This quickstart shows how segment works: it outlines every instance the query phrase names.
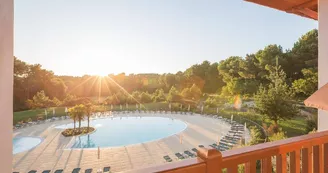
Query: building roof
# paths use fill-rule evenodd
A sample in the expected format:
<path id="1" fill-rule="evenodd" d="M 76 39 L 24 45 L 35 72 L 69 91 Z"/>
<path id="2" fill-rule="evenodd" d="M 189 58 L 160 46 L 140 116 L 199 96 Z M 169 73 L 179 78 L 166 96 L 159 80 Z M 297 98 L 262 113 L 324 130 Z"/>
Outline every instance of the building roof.
<path id="1" fill-rule="evenodd" d="M 328 84 L 326 84 L 314 93 L 308 98 L 304 101 L 304 104 L 309 107 L 313 107 L 319 109 L 320 109 L 328 111 L 328 96 L 327 98 L 328 92 Z"/>
<path id="2" fill-rule="evenodd" d="M 292 13 L 298 15 L 316 20 L 318 20 L 318 0 L 244 0 L 250 2 L 251 2 L 265 6 L 283 11 L 287 12 L 288 13 Z"/>

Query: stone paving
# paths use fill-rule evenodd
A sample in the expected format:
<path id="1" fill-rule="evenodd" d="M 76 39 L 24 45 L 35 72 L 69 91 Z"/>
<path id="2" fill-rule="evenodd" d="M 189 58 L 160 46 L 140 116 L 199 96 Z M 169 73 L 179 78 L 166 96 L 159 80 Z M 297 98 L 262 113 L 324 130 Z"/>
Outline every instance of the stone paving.
<path id="1" fill-rule="evenodd" d="M 102 148 L 100 150 L 100 157 L 98 160 L 98 153 L 97 149 L 71 149 L 67 147 L 73 138 L 71 137 L 62 137 L 60 129 L 53 128 L 56 126 L 73 122 L 70 120 L 61 120 L 32 126 L 20 129 L 14 131 L 14 136 L 37 136 L 44 139 L 42 143 L 36 147 L 28 151 L 22 152 L 14 155 L 13 164 L 13 170 L 23 173 L 33 169 L 42 172 L 42 170 L 49 170 L 64 169 L 64 172 L 70 172 L 75 168 L 80 167 L 83 173 L 85 169 L 92 168 L 94 171 L 110 165 L 112 172 L 119 172 L 147 167 L 160 164 L 166 164 L 163 155 L 169 155 L 175 161 L 179 161 L 173 153 L 181 152 L 195 148 L 200 144 L 207 146 L 218 141 L 219 138 L 227 133 L 230 129 L 230 124 L 218 119 L 197 115 L 162 114 L 153 114 L 153 116 L 170 117 L 184 121 L 188 125 L 185 130 L 178 134 L 155 141 L 125 146 Z M 150 116 L 150 114 L 145 114 L 141 113 L 140 116 Z M 180 135 L 182 135 L 182 145 L 180 142 Z M 128 115 L 120 114 L 116 116 L 126 116 Z M 249 132 L 247 132 L 247 138 L 249 138 Z"/>

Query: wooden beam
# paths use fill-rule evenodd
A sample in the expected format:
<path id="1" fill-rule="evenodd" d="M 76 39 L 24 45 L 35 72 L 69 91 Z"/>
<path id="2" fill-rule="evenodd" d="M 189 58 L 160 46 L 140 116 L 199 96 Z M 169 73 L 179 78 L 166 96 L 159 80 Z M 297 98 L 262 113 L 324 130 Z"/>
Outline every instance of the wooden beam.
<path id="1" fill-rule="evenodd" d="M 297 11 L 311 18 L 318 20 L 318 13 L 308 8 L 304 8 L 302 9 L 297 9 Z"/>
<path id="2" fill-rule="evenodd" d="M 312 7 L 316 5 L 317 7 L 318 3 L 318 0 L 311 0 L 306 2 L 293 7 L 294 8 L 298 9 L 299 8 L 307 8 Z"/>

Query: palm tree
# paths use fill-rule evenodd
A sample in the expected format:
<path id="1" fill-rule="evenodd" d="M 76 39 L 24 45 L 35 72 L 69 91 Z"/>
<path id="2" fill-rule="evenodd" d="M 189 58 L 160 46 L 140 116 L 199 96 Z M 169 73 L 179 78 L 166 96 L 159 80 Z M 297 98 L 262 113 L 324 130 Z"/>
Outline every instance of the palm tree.
<path id="1" fill-rule="evenodd" d="M 79 132 L 81 129 L 81 122 L 84 118 L 85 110 L 85 106 L 82 104 L 75 106 L 75 108 L 77 113 L 77 117 L 76 117 L 79 122 Z"/>
<path id="2" fill-rule="evenodd" d="M 75 132 L 76 126 L 77 112 L 75 108 L 76 107 L 71 107 L 73 108 L 69 108 L 68 111 L 70 118 L 73 119 L 74 123 L 74 134 Z"/>
<path id="3" fill-rule="evenodd" d="M 80 122 L 79 123 L 79 130 L 80 132 L 81 125 L 81 121 L 82 121 L 84 117 L 85 109 L 84 105 L 80 104 L 81 105 L 77 105 L 69 109 L 69 111 L 68 111 L 71 118 L 73 119 L 74 123 L 74 131 L 75 133 L 76 125 L 76 121 Z"/>
<path id="4" fill-rule="evenodd" d="M 89 103 L 85 105 L 85 112 L 87 117 L 88 125 L 88 132 L 89 130 L 89 126 L 90 128 L 89 124 L 90 118 L 93 111 L 93 105 L 90 103 Z"/>

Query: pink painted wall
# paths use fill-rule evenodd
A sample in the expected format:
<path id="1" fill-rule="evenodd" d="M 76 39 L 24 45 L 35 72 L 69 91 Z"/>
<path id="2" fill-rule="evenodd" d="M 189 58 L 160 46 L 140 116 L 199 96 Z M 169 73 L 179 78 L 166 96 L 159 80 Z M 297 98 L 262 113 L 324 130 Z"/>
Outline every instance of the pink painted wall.
<path id="1" fill-rule="evenodd" d="M 327 83 L 328 83 L 328 0 L 319 0 L 319 29 L 319 57 L 318 61 L 319 83 L 319 88 Z M 320 109 L 318 117 L 318 127 L 319 131 L 321 131 L 328 130 L 328 112 L 326 111 L 321 111 Z"/>
<path id="2" fill-rule="evenodd" d="M 0 0 L 0 124 L 0 137 L 1 141 L 0 146 L 0 165 L 1 173 L 8 173 L 12 172 L 12 132 L 13 110 L 13 19 L 14 21 L 13 14 L 13 0 Z"/>

